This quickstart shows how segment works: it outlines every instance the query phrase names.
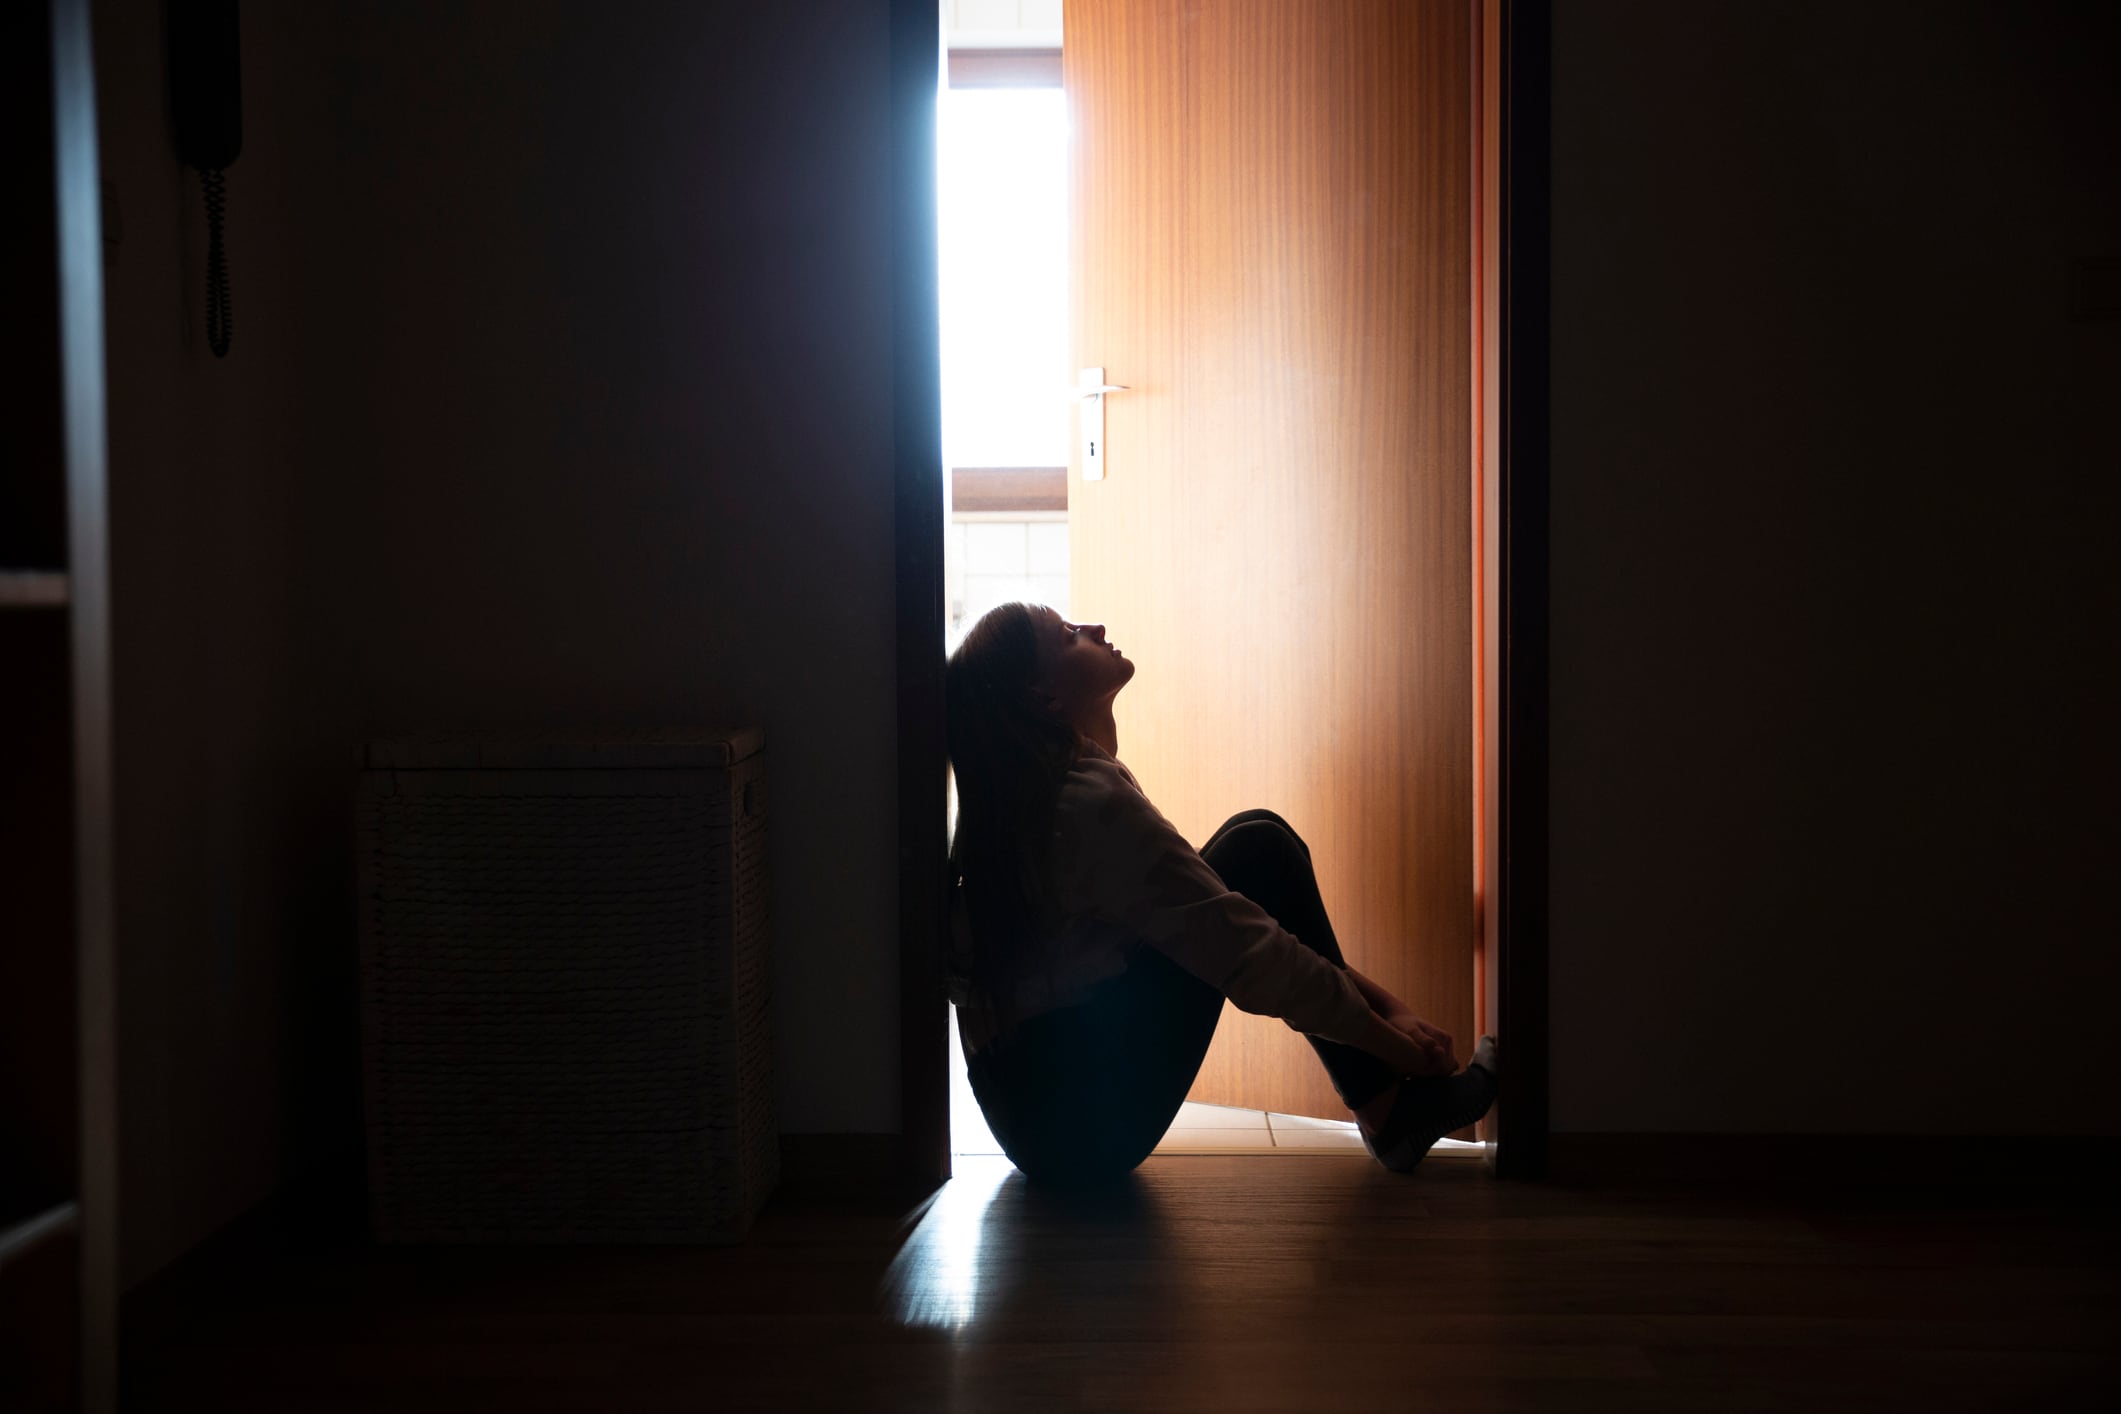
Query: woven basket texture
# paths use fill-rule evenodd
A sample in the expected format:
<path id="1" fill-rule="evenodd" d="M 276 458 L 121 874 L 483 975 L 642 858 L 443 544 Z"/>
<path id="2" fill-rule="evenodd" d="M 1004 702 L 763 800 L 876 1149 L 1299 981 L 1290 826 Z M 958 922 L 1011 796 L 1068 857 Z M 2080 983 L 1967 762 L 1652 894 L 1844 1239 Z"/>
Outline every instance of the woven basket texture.
<path id="1" fill-rule="evenodd" d="M 365 769 L 359 796 L 362 992 L 371 1222 L 379 1240 L 409 1242 L 723 1242 L 739 1240 L 778 1179 L 779 1153 L 771 1063 L 764 753 L 715 769 Z"/>

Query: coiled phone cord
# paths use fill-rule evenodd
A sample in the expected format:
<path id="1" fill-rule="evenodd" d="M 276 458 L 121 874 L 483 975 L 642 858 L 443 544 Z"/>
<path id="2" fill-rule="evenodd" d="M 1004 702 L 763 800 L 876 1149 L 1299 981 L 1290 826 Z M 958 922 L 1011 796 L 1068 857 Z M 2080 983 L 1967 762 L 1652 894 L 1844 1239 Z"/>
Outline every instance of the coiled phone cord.
<path id="1" fill-rule="evenodd" d="M 206 327 L 209 346 L 216 357 L 226 357 L 232 326 L 232 307 L 223 237 L 225 197 L 223 172 L 219 168 L 200 171 L 209 231 L 206 286 Z"/>

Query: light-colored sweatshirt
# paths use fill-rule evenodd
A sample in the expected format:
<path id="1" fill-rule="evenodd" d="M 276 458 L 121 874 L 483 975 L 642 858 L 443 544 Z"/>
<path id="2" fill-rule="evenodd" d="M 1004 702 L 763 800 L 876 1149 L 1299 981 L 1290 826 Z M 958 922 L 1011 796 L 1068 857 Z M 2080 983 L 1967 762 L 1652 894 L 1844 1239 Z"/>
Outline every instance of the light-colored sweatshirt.
<path id="1" fill-rule="evenodd" d="M 1346 972 L 1287 932 L 1262 908 L 1228 886 L 1149 800 L 1126 767 L 1096 744 L 1087 742 L 1059 792 L 1051 841 L 1056 917 L 1052 926 L 1018 943 L 1031 949 L 1031 967 L 1014 997 L 988 997 L 970 981 L 972 935 L 961 895 L 954 904 L 946 977 L 968 1055 L 1035 1015 L 1085 1001 L 1096 982 L 1126 971 L 1130 944 L 1152 946 L 1223 993 L 1240 1011 L 1279 1017 L 1292 1029 L 1354 1044 L 1365 1034 L 1369 1005 Z"/>

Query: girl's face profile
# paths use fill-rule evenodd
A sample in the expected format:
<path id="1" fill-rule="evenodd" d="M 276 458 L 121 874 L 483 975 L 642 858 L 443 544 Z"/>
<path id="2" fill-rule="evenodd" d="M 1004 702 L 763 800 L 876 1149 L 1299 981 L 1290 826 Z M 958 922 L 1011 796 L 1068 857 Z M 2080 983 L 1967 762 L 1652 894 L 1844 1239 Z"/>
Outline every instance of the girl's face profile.
<path id="1" fill-rule="evenodd" d="M 1058 711 L 1072 723 L 1107 706 L 1134 674 L 1136 666 L 1107 641 L 1102 624 L 1078 624 L 1065 620 L 1051 608 L 1041 608 L 1035 617 L 1038 627 L 1036 688 L 1054 703 Z"/>

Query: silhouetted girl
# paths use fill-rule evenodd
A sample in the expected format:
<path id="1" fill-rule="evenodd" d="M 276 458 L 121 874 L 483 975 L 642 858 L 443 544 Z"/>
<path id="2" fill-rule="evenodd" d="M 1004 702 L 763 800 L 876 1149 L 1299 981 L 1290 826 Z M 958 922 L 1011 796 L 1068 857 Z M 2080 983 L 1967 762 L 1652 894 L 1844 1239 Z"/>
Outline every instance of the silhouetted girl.
<path id="1" fill-rule="evenodd" d="M 1227 998 L 1242 1011 L 1279 1017 L 1309 1039 L 1379 1162 L 1399 1172 L 1414 1168 L 1438 1138 L 1484 1115 L 1495 1095 L 1495 1042 L 1486 1036 L 1460 1073 L 1450 1038 L 1344 962 L 1319 894 L 1306 845 L 1277 814 L 1255 809 L 1230 818 L 1198 853 L 1152 805 L 1118 757 L 1112 702 L 1136 670 L 1096 625 L 1071 624 L 1050 608 L 1017 602 L 987 612 L 948 661 L 946 684 L 948 745 L 958 796 L 949 977 L 973 1089 L 997 1141 L 1027 1176 L 1071 1182 L 1113 1178 L 1134 1169 L 1164 1135 L 1195 1078 Z"/>

